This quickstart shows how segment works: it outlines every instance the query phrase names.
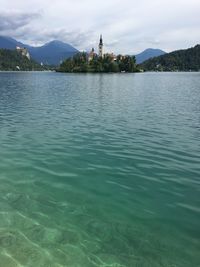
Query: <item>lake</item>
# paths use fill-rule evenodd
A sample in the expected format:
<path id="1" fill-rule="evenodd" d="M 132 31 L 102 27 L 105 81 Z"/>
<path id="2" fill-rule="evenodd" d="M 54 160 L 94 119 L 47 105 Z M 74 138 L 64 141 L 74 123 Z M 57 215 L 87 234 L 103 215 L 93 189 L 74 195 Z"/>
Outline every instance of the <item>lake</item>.
<path id="1" fill-rule="evenodd" d="M 149 73 L 127 74 L 70 74 L 30 72 L 0 72 L 0 267 L 59 267 L 63 266 L 78 267 L 200 267 L 200 80 L 200 73 Z"/>

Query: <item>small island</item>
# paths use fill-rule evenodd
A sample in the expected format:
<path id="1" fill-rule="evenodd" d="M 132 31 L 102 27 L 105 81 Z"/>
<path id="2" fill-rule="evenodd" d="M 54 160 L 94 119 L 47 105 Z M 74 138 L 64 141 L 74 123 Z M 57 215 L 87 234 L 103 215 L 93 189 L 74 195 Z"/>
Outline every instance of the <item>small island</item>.
<path id="1" fill-rule="evenodd" d="M 59 72 L 80 73 L 88 73 L 86 72 L 93 73 L 112 73 L 129 72 L 127 73 L 139 72 L 139 69 L 136 63 L 136 61 L 135 56 L 123 55 L 117 55 L 117 56 L 112 53 L 103 54 L 103 43 L 102 34 L 100 37 L 99 48 L 99 52 L 97 55 L 93 47 L 90 53 L 82 52 L 75 55 L 71 58 L 66 59 L 64 62 L 62 62 L 57 71 Z"/>

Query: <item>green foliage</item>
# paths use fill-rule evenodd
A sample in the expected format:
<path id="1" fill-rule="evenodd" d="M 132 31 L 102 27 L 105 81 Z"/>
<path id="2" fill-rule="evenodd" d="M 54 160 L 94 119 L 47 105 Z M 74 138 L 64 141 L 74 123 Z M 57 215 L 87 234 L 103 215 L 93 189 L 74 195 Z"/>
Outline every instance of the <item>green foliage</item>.
<path id="1" fill-rule="evenodd" d="M 112 55 L 107 54 L 102 58 L 95 55 L 92 60 L 88 61 L 88 57 L 86 53 L 77 53 L 73 58 L 67 59 L 61 64 L 58 70 L 58 71 L 63 72 L 89 72 L 100 73 L 98 72 L 107 73 L 128 72 L 137 72 L 138 70 L 136 64 L 136 62 L 135 57 L 129 56 L 123 56 L 119 55 L 115 58 L 114 59 Z"/>
<path id="2" fill-rule="evenodd" d="M 148 60 L 142 63 L 141 66 L 144 70 L 149 71 L 200 71 L 200 45 L 196 45 L 194 48 L 190 48 L 185 50 L 180 50 L 176 51 L 157 57 Z"/>
<path id="3" fill-rule="evenodd" d="M 47 69 L 34 61 L 33 60 L 29 60 L 26 56 L 22 56 L 21 53 L 15 50 L 1 49 L 0 50 L 0 71 L 15 71 L 19 70 L 26 71 L 38 70 L 42 70 Z"/>

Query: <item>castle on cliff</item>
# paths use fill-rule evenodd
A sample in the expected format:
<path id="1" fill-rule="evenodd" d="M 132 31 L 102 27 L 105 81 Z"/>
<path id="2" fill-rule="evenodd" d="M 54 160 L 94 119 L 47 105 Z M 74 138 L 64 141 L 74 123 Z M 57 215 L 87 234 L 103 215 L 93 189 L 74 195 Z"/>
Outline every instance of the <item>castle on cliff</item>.
<path id="1" fill-rule="evenodd" d="M 30 61 L 30 55 L 27 49 L 25 48 L 24 48 L 17 46 L 16 49 L 20 54 L 21 52 L 21 55 L 27 57 Z"/>

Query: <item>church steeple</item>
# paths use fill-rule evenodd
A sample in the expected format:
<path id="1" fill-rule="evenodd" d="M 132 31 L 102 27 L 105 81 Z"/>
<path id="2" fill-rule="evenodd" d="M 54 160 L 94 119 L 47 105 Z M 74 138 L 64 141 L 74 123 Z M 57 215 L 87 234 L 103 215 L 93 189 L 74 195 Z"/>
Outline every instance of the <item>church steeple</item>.
<path id="1" fill-rule="evenodd" d="M 99 44 L 103 45 L 102 33 L 100 36 L 100 43 Z"/>
<path id="2" fill-rule="evenodd" d="M 99 49 L 99 57 L 103 57 L 103 44 L 102 33 L 100 36 Z"/>

